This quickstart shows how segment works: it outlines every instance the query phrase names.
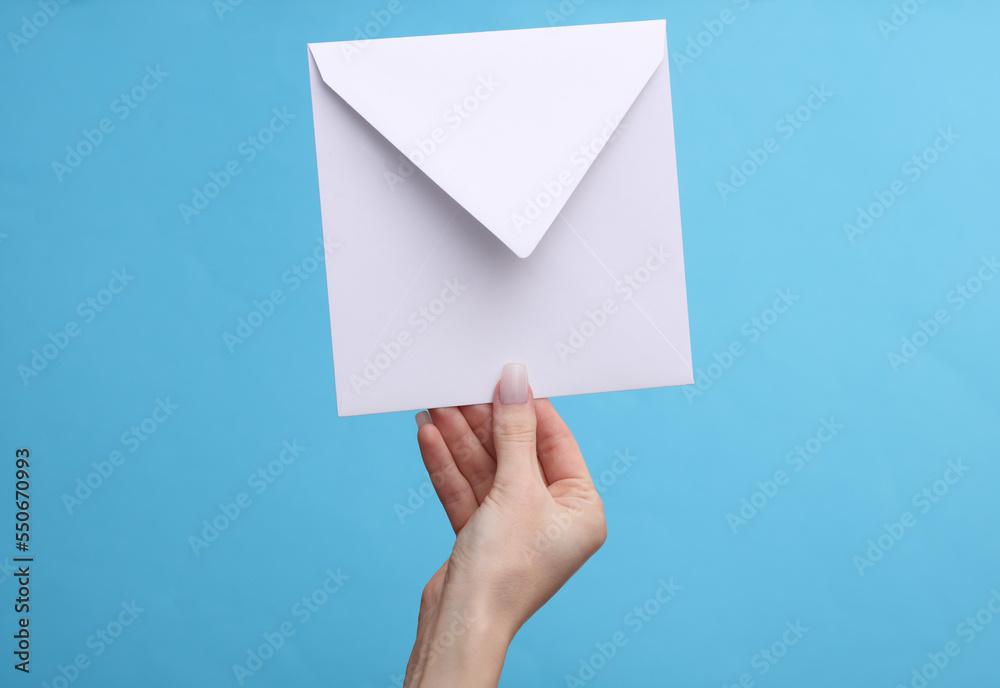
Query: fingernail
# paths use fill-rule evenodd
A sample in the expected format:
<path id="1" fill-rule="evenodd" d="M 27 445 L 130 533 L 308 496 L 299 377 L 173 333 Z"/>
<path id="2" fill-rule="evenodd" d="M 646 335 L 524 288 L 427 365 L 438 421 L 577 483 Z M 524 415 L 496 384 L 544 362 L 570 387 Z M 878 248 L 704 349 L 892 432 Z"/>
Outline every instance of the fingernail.
<path id="1" fill-rule="evenodd" d="M 418 428 L 427 423 L 431 422 L 431 418 L 428 411 L 424 410 L 416 414 L 415 418 Z"/>
<path id="2" fill-rule="evenodd" d="M 526 366 L 518 363 L 508 363 L 503 366 L 500 384 L 500 403 L 505 404 L 522 404 L 527 401 L 528 391 L 528 382 Z"/>

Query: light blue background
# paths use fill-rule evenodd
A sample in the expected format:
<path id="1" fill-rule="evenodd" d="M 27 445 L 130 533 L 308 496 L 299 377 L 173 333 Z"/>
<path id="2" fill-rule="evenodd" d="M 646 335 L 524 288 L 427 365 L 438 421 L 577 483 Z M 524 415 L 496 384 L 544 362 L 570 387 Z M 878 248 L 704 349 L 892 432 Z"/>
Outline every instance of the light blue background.
<path id="1" fill-rule="evenodd" d="M 671 65 L 694 364 L 703 372 L 735 340 L 747 351 L 691 404 L 683 387 L 556 400 L 596 475 L 610 467 L 618 451 L 639 459 L 604 492 L 610 534 L 606 545 L 520 633 L 509 652 L 503 686 L 563 686 L 615 631 L 625 630 L 629 642 L 585 685 L 724 686 L 748 672 L 759 687 L 897 686 L 953 639 L 962 649 L 931 686 L 999 685 L 1000 620 L 966 643 L 956 626 L 985 606 L 1000 579 L 998 479 L 1000 280 L 992 280 L 959 312 L 947 295 L 999 251 L 996 181 L 1000 149 L 996 2 L 929 1 L 887 38 L 878 29 L 894 12 L 891 1 L 797 2 L 586 2 L 566 18 L 567 24 L 667 18 L 670 53 L 676 55 L 726 8 L 735 18 L 691 63 Z M 286 620 L 297 632 L 245 685 L 388 687 L 401 675 L 412 643 L 420 589 L 450 551 L 451 529 L 434 498 L 401 521 L 396 509 L 425 483 L 411 414 L 337 419 L 323 271 L 292 292 L 281 276 L 311 253 L 321 232 L 305 43 L 349 39 L 386 2 L 245 2 L 220 18 L 211 1 L 76 2 L 61 8 L 25 45 L 0 44 L 0 295 L 0 502 L 0 562 L 13 557 L 13 450 L 32 450 L 32 674 L 27 678 L 11 669 L 14 581 L 0 569 L 0 685 L 41 685 L 82 652 L 92 661 L 72 686 L 237 686 L 231 667 Z M 469 3 L 405 0 L 382 36 L 549 26 L 558 2 Z M 271 118 L 272 108 L 287 108 L 296 118 L 201 214 L 185 225 L 177 208 Z M 843 227 L 948 126 L 962 137 L 863 235 L 849 242 Z M 170 75 L 71 173 L 58 182 L 52 165 L 156 64 Z M 222 335 L 275 287 L 289 300 L 232 355 Z M 187 539 L 242 491 L 254 501 L 215 542 L 195 556 Z M 853 560 L 906 510 L 916 513 L 916 527 L 861 576 Z M 736 535 L 725 517 L 782 467 L 792 478 Z M 895 372 L 886 356 L 940 308 L 952 318 L 911 361 Z M 16 370 L 71 319 L 82 332 L 27 385 Z M 715 186 L 770 136 L 781 149 L 726 201 Z M 844 427 L 801 472 L 791 471 L 784 458 L 831 416 Z M 62 499 L 116 448 L 126 460 L 70 515 Z M 99 657 L 86 641 L 132 599 L 146 611 Z M 834 94 L 789 141 L 775 133 L 775 123 L 823 85 Z M 959 459 L 970 469 L 928 513 L 919 514 L 910 499 Z M 305 624 L 290 611 L 297 600 L 322 585 L 327 567 L 351 577 Z M 670 577 L 683 589 L 637 634 L 624 618 Z M 75 309 L 123 268 L 136 278 L 88 325 Z M 166 397 L 180 408 L 131 453 L 119 438 Z M 810 630 L 765 676 L 750 663 L 796 620 Z M 307 449 L 259 496 L 246 482 L 294 439 Z M 781 288 L 800 299 L 754 344 L 743 326 L 769 306 Z M 19 0 L 0 7 L 0 32 L 16 32 L 38 4 Z"/>

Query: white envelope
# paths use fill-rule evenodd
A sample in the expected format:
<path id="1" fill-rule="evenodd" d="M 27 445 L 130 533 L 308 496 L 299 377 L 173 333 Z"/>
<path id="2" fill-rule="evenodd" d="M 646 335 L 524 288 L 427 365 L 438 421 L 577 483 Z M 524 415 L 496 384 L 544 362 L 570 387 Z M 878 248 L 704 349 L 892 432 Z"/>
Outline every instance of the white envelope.
<path id="1" fill-rule="evenodd" d="M 308 51 L 331 322 L 338 414 L 344 416 L 489 402 L 503 363 L 525 362 L 536 398 L 693 383 L 665 27 L 665 20 L 311 44 Z"/>

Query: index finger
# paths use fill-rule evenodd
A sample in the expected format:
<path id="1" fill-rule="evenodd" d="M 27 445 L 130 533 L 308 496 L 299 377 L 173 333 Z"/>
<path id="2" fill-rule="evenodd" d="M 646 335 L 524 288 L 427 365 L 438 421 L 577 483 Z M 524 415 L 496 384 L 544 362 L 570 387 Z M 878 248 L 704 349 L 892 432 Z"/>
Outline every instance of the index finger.
<path id="1" fill-rule="evenodd" d="M 537 450 L 539 459 L 549 484 L 566 479 L 583 479 L 591 483 L 589 471 L 573 435 L 548 399 L 538 399 L 535 403 L 537 422 Z"/>

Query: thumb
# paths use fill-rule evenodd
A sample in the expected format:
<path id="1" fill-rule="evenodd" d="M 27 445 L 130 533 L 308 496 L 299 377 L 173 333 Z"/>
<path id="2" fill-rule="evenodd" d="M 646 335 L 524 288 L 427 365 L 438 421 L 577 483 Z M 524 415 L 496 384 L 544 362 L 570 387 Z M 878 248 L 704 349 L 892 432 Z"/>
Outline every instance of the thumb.
<path id="1" fill-rule="evenodd" d="M 529 387 L 526 368 L 523 364 L 508 363 L 503 368 L 500 382 L 495 390 L 493 408 L 493 439 L 496 451 L 497 465 L 497 479 L 502 482 L 522 480 L 524 476 L 529 476 L 536 466 L 536 419 L 533 396 Z"/>

